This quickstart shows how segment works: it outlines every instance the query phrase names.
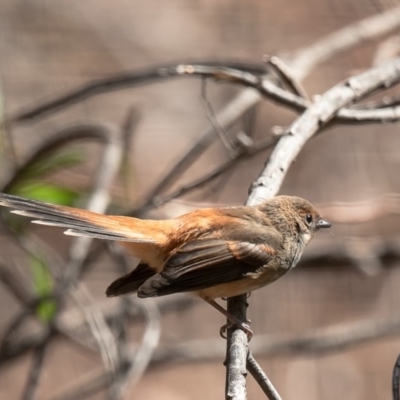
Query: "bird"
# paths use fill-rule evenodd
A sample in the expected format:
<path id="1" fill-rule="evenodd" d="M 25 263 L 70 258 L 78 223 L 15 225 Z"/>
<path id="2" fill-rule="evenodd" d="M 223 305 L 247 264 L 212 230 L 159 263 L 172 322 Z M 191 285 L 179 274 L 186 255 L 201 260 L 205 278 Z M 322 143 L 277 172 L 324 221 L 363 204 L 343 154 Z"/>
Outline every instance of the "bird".
<path id="1" fill-rule="evenodd" d="M 147 220 L 124 216 L 103 215 L 82 209 L 46 203 L 0 192 L 0 206 L 12 208 L 12 213 L 32 218 L 34 223 L 65 228 L 65 235 L 95 238 L 116 241 L 140 261 L 135 269 L 112 282 L 106 290 L 106 296 L 112 297 L 136 293 L 139 298 L 157 297 L 176 293 L 189 292 L 203 299 L 224 315 L 233 324 L 245 331 L 249 339 L 253 334 L 247 321 L 242 321 L 215 301 L 219 298 L 227 298 L 252 292 L 275 281 L 293 268 L 298 262 L 306 246 L 318 230 L 332 227 L 330 223 L 323 218 L 309 201 L 296 196 L 278 196 L 268 199 L 256 206 L 237 206 L 204 208 L 195 210 L 172 219 L 160 220 Z"/>

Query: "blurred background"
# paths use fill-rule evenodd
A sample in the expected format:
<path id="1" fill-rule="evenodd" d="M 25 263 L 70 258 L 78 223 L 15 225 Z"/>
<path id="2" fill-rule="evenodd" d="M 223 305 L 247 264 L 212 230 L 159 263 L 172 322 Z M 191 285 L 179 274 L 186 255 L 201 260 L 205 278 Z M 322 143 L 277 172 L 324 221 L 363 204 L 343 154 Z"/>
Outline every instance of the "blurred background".
<path id="1" fill-rule="evenodd" d="M 396 1 L 323 0 L 251 1 L 93 1 L 1 0 L 0 5 L 0 56 L 1 119 L 12 122 L 2 128 L 0 183 L 2 191 L 68 205 L 95 206 L 102 184 L 110 199 L 100 196 L 104 213 L 131 213 L 149 218 L 169 218 L 209 204 L 234 205 L 244 203 L 250 186 L 264 165 L 270 149 L 235 160 L 227 171 L 189 191 L 187 187 L 236 157 L 235 148 L 228 148 L 214 132 L 203 150 L 196 144 L 230 102 L 244 91 L 243 87 L 188 77 L 154 80 L 80 99 L 69 106 L 22 121 L 17 115 L 95 80 L 180 62 L 246 64 L 263 71 L 265 55 L 277 55 L 289 62 L 314 43 L 343 28 L 367 18 L 398 12 Z M 400 240 L 399 195 L 400 140 L 397 124 L 334 126 L 308 143 L 289 172 L 280 193 L 302 196 L 317 204 L 326 218 L 334 223 L 333 232 L 320 234 L 308 248 L 301 263 L 289 274 L 270 286 L 251 295 L 249 313 L 255 335 L 250 347 L 284 399 L 390 399 L 392 370 L 400 348 Z M 0 235 L 0 399 L 8 399 L 176 399 L 222 399 L 225 381 L 224 354 L 226 342 L 218 337 L 224 318 L 207 305 L 187 297 L 173 296 L 157 301 L 105 299 L 104 290 L 112 280 L 136 264 L 114 246 L 70 240 L 60 229 L 34 226 L 3 212 Z M 344 79 L 398 55 L 400 20 L 398 26 L 374 35 L 315 64 L 301 82 L 310 97 L 320 94 Z M 268 100 L 259 101 L 225 131 L 236 145 L 238 132 L 253 144 L 272 137 L 274 132 L 291 124 L 298 114 Z M 187 166 L 160 189 L 169 171 L 194 147 Z M 255 382 L 248 377 L 249 399 L 265 398 Z M 376 93 L 375 101 L 397 92 Z M 60 289 L 62 302 L 51 298 Z"/>

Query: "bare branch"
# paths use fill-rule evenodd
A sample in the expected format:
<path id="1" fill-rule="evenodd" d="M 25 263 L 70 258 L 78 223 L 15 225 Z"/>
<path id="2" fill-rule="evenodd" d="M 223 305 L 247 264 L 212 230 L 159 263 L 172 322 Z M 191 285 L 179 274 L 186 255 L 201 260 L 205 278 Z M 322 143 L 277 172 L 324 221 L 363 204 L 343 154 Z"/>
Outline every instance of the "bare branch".
<path id="1" fill-rule="evenodd" d="M 381 87 L 389 87 L 400 81 L 400 58 L 384 66 L 369 71 L 349 79 L 343 84 L 339 84 L 328 91 L 317 101 L 308 108 L 301 117 L 296 120 L 288 130 L 286 135 L 281 138 L 272 153 L 264 169 L 253 185 L 246 204 L 255 205 L 277 194 L 289 167 L 294 159 L 306 143 L 314 134 L 331 120 L 340 108 L 358 100 L 369 93 Z M 229 375 L 228 369 L 227 385 L 228 389 L 232 385 L 242 384 L 242 380 L 233 374 Z M 245 315 L 245 307 L 241 307 L 240 312 L 240 319 Z M 240 364 L 242 355 L 238 353 L 235 362 Z M 245 351 L 246 345 L 242 343 L 242 350 Z M 228 353 L 230 343 L 228 334 Z M 236 327 L 234 334 L 240 329 Z M 242 296 L 242 303 L 246 298 Z M 232 300 L 228 300 L 228 305 Z"/>
<path id="2" fill-rule="evenodd" d="M 283 82 L 293 91 L 293 93 L 305 99 L 305 100 L 309 100 L 308 94 L 305 89 L 302 85 L 300 81 L 295 78 L 289 68 L 285 63 L 285 62 L 276 56 L 265 56 L 264 59 L 274 70 L 278 75 Z"/>
<path id="3" fill-rule="evenodd" d="M 240 160 L 244 160 L 250 158 L 259 153 L 273 147 L 277 142 L 279 138 L 273 137 L 274 138 L 258 141 L 260 142 L 255 143 L 244 151 L 235 154 L 234 158 L 227 161 L 223 164 L 217 167 L 212 171 L 193 181 L 178 188 L 174 191 L 166 195 L 154 198 L 146 204 L 129 212 L 129 215 L 138 215 L 150 209 L 163 205 L 172 200 L 202 187 L 211 182 L 225 172 L 229 170 L 236 165 Z"/>
<path id="4" fill-rule="evenodd" d="M 386 123 L 395 122 L 399 121 L 400 117 L 400 106 L 396 106 L 394 107 L 389 107 L 373 109 L 369 110 L 353 109 L 348 109 L 342 108 L 337 114 L 338 118 L 333 121 L 334 122 L 338 121 L 346 123 L 354 123 L 358 124 L 363 123 Z"/>
<path id="5" fill-rule="evenodd" d="M 268 164 L 254 183 L 252 187 L 252 191 L 247 204 L 253 205 L 273 196 L 277 193 L 292 162 L 309 139 L 320 129 L 332 119 L 339 109 L 347 105 L 360 99 L 369 93 L 381 87 L 389 87 L 399 82 L 400 78 L 400 58 L 399 58 L 383 66 L 372 69 L 362 74 L 351 78 L 327 91 L 320 99 L 309 107 L 300 118 L 297 119 L 288 130 L 286 135 L 281 138 L 270 157 Z"/>
<path id="6" fill-rule="evenodd" d="M 245 400 L 247 397 L 246 378 L 247 374 L 246 364 L 248 352 L 248 346 L 247 337 L 244 331 L 233 326 L 228 329 L 225 365 L 226 367 L 226 379 L 225 394 L 227 400 Z M 228 312 L 243 321 L 247 321 L 246 314 L 247 303 L 246 295 L 230 298 L 228 301 Z"/>
<path id="7" fill-rule="evenodd" d="M 1 192 L 8 192 L 14 183 L 30 169 L 33 164 L 43 158 L 57 150 L 74 142 L 77 142 L 89 140 L 98 140 L 104 143 L 108 143 L 110 139 L 110 133 L 105 125 L 83 124 L 62 129 L 54 133 L 47 139 L 39 144 L 26 158 L 23 163 L 19 166 L 17 170 L 12 172 L 1 188 Z"/>
<path id="8" fill-rule="evenodd" d="M 219 123 L 217 119 L 213 108 L 207 96 L 207 83 L 204 78 L 202 81 L 202 86 L 201 95 L 208 119 L 211 125 L 213 126 L 214 130 L 218 135 L 222 143 L 226 147 L 230 154 L 235 155 L 235 146 L 232 140 L 223 127 Z"/>
<path id="9" fill-rule="evenodd" d="M 33 300 L 31 295 L 27 289 L 20 281 L 16 275 L 14 270 L 0 263 L 0 280 L 7 289 L 13 294 L 15 298 L 19 300 L 19 302 L 25 305 L 31 304 L 32 300 Z"/>
<path id="10" fill-rule="evenodd" d="M 218 67 L 196 64 L 181 64 L 176 67 L 178 74 L 183 75 L 191 75 L 212 78 L 218 81 L 222 80 L 231 83 L 239 84 L 256 89 L 261 95 L 266 97 L 290 108 L 298 111 L 302 111 L 309 105 L 308 101 L 299 96 L 279 87 L 264 75 L 265 76 L 256 75 L 246 71 L 237 70 L 225 67 Z"/>
<path id="11" fill-rule="evenodd" d="M 279 394 L 276 390 L 272 383 L 257 362 L 250 351 L 247 360 L 247 369 L 251 374 L 257 382 L 261 388 L 268 398 L 270 400 L 282 400 Z"/>
<path id="12" fill-rule="evenodd" d="M 335 117 L 356 121 L 377 121 L 398 120 L 397 110 L 367 110 L 355 110 L 357 118 L 352 117 L 351 109 L 347 115 L 341 116 L 339 109 L 345 105 L 358 99 L 381 85 L 392 85 L 398 78 L 391 77 L 387 70 L 380 70 L 390 80 L 385 82 L 385 78 L 368 76 L 368 82 L 362 82 L 360 77 L 349 80 L 345 85 L 333 89 L 312 105 L 281 89 L 268 80 L 257 77 L 257 73 L 253 74 L 257 79 L 232 65 L 233 71 L 223 74 L 225 79 L 237 76 L 243 76 L 247 86 L 251 85 L 277 99 L 287 101 L 287 105 L 301 111 L 309 107 L 302 117 L 288 130 L 287 135 L 281 138 L 277 147 L 272 155 L 268 166 L 253 187 L 254 191 L 247 203 L 255 203 L 261 198 L 268 197 L 278 190 L 292 160 L 309 138 Z M 296 54 L 289 65 L 297 74 L 292 80 L 300 79 L 306 75 L 315 64 L 338 52 L 359 42 L 385 32 L 400 24 L 397 8 L 388 13 L 370 19 L 329 36 L 324 45 L 320 41 L 311 47 L 313 52 L 319 52 L 315 58 L 303 57 L 307 50 Z M 134 76 L 119 77 L 94 83 L 55 101 L 46 104 L 30 113 L 23 113 L 15 118 L 14 122 L 21 121 L 62 107 L 83 98 L 112 88 L 117 89 L 129 85 L 176 75 L 179 71 L 167 67 L 139 73 Z M 227 357 L 235 363 L 228 366 L 227 392 L 229 398 L 244 398 L 246 394 L 243 365 L 247 357 L 246 339 L 241 331 L 230 329 Z M 121 149 L 109 142 L 107 147 L 91 204 L 89 209 L 104 212 L 108 199 L 107 187 L 115 173 L 116 166 L 119 162 L 112 164 L 112 158 L 120 159 Z M 214 129 L 207 129 L 195 147 L 166 175 L 167 179 L 159 183 L 147 199 L 153 199 L 155 194 L 168 187 L 192 160 L 188 161 L 192 155 L 199 156 L 214 139 Z M 216 117 L 223 128 L 229 127 L 250 107 L 257 103 L 260 97 L 254 90 L 247 90 Z M 64 277 L 61 293 L 62 298 L 65 294 L 67 288 L 75 282 L 88 252 L 90 241 L 82 241 L 74 243 L 70 253 L 69 273 Z M 229 302 L 229 307 L 234 308 L 236 303 L 239 307 L 235 312 L 245 318 L 245 297 Z M 275 185 L 268 190 L 259 187 L 271 182 Z M 240 379 L 232 381 L 233 370 Z"/>
<path id="13" fill-rule="evenodd" d="M 52 329 L 48 327 L 48 331 L 46 335 L 46 338 L 39 347 L 36 348 L 33 356 L 33 360 L 29 375 L 22 396 L 22 400 L 32 400 L 34 399 L 39 380 L 43 367 L 44 359 L 48 344 L 52 334 Z"/>
<path id="14" fill-rule="evenodd" d="M 90 331 L 98 346 L 104 365 L 107 370 L 115 371 L 118 367 L 119 361 L 119 355 L 117 351 L 117 345 L 116 340 L 110 329 L 100 308 L 95 303 L 85 285 L 81 281 L 77 288 L 72 293 L 73 298 L 88 324 Z"/>
<path id="15" fill-rule="evenodd" d="M 4 123 L 8 127 L 40 116 L 54 112 L 83 100 L 100 94 L 123 89 L 145 83 L 150 83 L 157 80 L 175 77 L 178 73 L 176 69 L 176 64 L 167 64 L 165 65 L 148 68 L 130 73 L 96 80 L 85 85 L 66 94 L 22 112 L 20 112 L 6 119 Z M 211 65 L 230 66 L 236 69 L 262 74 L 266 73 L 264 65 L 247 64 L 235 62 L 219 62 L 211 61 L 205 63 Z"/>
<path id="16" fill-rule="evenodd" d="M 55 326 L 56 330 L 53 337 L 62 334 L 77 343 L 92 351 L 97 349 L 81 337 L 82 328 L 87 323 L 81 312 L 75 308 L 60 313 L 55 322 Z M 0 351 L 0 366 L 5 363 L 22 355 L 40 345 L 46 337 L 46 333 L 44 330 L 36 333 L 29 332 L 21 337 L 17 342 L 13 340 L 8 340 L 6 345 L 2 345 Z M 197 301 L 184 295 L 178 296 L 156 299 L 157 306 L 162 314 L 190 308 L 197 304 Z M 118 316 L 121 311 L 119 303 L 108 301 L 104 301 L 98 305 L 108 322 Z M 130 306 L 128 309 L 128 322 L 135 323 L 142 323 L 144 316 L 137 308 Z M 10 335 L 4 335 L 5 338 Z"/>
<path id="17" fill-rule="evenodd" d="M 100 371 L 86 375 L 72 386 L 70 385 L 66 388 L 61 389 L 60 392 L 50 399 L 55 400 L 74 400 L 83 399 L 100 391 L 112 385 L 111 398 L 118 398 L 132 385 L 136 384 L 145 371 L 151 359 L 160 337 L 160 316 L 155 302 L 138 302 L 136 304 L 147 320 L 146 329 L 139 347 L 134 351 L 130 348 L 124 349 L 124 358 L 121 362 L 118 369 L 114 371 Z"/>
<path id="18" fill-rule="evenodd" d="M 156 303 L 150 299 L 150 301 L 141 302 L 136 300 L 136 304 L 144 315 L 147 321 L 145 333 L 144 333 L 140 347 L 136 350 L 134 355 L 131 360 L 127 360 L 129 367 L 123 379 L 118 382 L 114 386 L 113 398 L 116 396 L 120 396 L 139 381 L 150 363 L 154 352 L 158 344 L 160 337 L 161 326 L 160 325 L 160 315 Z"/>
<path id="19" fill-rule="evenodd" d="M 318 355 L 343 351 L 349 348 L 400 334 L 400 316 L 394 316 L 387 319 L 370 319 L 331 326 L 323 329 L 311 330 L 302 333 L 290 334 L 281 333 L 274 335 L 255 335 L 251 342 L 252 354 L 259 356 Z M 213 339 L 209 340 L 199 340 L 160 346 L 156 351 L 153 358 L 153 363 L 176 362 L 204 362 L 217 361 L 224 357 L 224 349 L 220 339 Z"/>
<path id="20" fill-rule="evenodd" d="M 100 213 L 104 213 L 108 205 L 110 199 L 109 192 L 109 188 L 115 177 L 119 169 L 122 158 L 123 150 L 123 142 L 119 131 L 113 126 L 106 128 L 107 136 L 107 142 L 99 168 L 95 177 L 95 185 L 87 205 L 88 210 Z M 63 292 L 68 287 L 76 281 L 83 262 L 88 252 L 92 240 L 89 238 L 84 238 L 80 237 L 73 240 L 69 252 L 70 261 L 66 267 L 60 291 Z"/>
<path id="21" fill-rule="evenodd" d="M 34 306 L 38 304 L 35 301 L 34 303 L 25 308 L 15 316 L 9 324 L 1 340 L 0 347 L 0 365 L 6 357 L 6 355 L 9 350 L 11 339 L 15 333 L 26 320 L 30 316 L 34 313 Z M 39 345 L 43 342 L 39 342 L 38 345 Z M 43 336 L 46 337 L 46 335 Z"/>
<path id="22" fill-rule="evenodd" d="M 203 76 L 220 80 L 225 80 L 231 83 L 235 83 L 254 88 L 263 96 L 291 109 L 297 111 L 304 111 L 309 107 L 311 103 L 303 98 L 282 89 L 272 82 L 267 78 L 254 75 L 246 72 L 225 68 L 200 65 L 184 65 L 177 67 L 182 69 L 183 73 Z M 337 113 L 332 123 L 356 124 L 369 123 L 373 123 L 394 122 L 400 120 L 400 107 L 388 107 L 389 103 L 385 108 L 373 109 L 363 110 L 365 109 L 348 109 L 344 108 L 338 109 Z"/>

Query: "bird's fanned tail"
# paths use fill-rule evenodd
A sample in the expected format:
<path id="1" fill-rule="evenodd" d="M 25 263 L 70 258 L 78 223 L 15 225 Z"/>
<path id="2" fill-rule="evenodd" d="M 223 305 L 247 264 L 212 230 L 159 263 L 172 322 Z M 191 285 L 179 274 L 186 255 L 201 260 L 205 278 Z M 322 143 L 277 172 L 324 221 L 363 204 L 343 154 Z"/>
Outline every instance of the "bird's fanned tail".
<path id="1" fill-rule="evenodd" d="M 133 218 L 103 215 L 86 210 L 51 204 L 2 193 L 0 193 L 0 205 L 14 209 L 12 213 L 29 217 L 35 219 L 31 222 L 38 224 L 66 228 L 65 234 L 75 236 L 80 236 L 118 241 L 146 243 L 154 243 L 154 239 L 137 230 L 132 229 L 132 224 Z"/>

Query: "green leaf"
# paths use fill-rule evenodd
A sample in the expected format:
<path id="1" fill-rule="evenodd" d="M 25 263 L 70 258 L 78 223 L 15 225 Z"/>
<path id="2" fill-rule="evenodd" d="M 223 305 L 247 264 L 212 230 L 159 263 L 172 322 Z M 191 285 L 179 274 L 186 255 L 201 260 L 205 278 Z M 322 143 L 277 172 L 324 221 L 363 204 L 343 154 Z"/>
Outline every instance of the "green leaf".
<path id="1" fill-rule="evenodd" d="M 63 205 L 69 206 L 73 206 L 79 197 L 79 193 L 70 189 L 65 188 L 54 184 L 44 182 L 34 181 L 30 181 L 13 186 L 9 192 L 12 194 L 28 198 L 35 200 L 53 203 Z"/>
<path id="2" fill-rule="evenodd" d="M 54 283 L 47 264 L 44 259 L 36 255 L 31 257 L 30 264 L 31 268 L 34 293 L 40 298 L 41 297 L 51 296 L 54 291 Z M 53 319 L 56 313 L 57 308 L 55 300 L 50 299 L 44 299 L 37 305 L 36 312 L 38 319 L 45 323 L 50 323 Z"/>

